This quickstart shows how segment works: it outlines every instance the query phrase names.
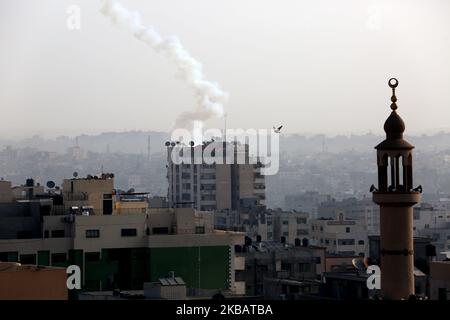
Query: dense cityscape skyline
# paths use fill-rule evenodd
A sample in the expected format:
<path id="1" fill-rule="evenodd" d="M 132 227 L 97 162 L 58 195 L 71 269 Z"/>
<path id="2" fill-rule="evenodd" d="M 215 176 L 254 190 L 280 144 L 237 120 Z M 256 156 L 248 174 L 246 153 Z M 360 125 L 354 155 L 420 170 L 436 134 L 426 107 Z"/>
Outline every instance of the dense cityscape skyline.
<path id="1" fill-rule="evenodd" d="M 409 309 L 425 300 L 450 301 L 450 90 L 450 69 L 445 67 L 450 53 L 450 2 L 412 0 L 276 1 L 264 0 L 192 1 L 87 0 L 0 0 L 0 100 L 2 123 L 0 130 L 0 300 L 147 300 L 145 314 L 169 316 L 260 315 L 274 317 L 321 313 L 321 309 L 345 309 L 347 319 L 356 309 L 332 301 L 410 300 Z M 314 300 L 313 313 L 301 308 Z M 163 300 L 176 300 L 168 306 Z"/>

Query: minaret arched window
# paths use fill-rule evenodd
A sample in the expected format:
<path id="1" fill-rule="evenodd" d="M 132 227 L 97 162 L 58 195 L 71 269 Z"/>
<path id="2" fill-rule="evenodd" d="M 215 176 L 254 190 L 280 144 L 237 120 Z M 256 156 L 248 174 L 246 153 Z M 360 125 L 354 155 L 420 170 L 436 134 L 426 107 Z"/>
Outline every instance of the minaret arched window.
<path id="1" fill-rule="evenodd" d="M 403 139 L 403 133 L 405 129 L 405 124 L 397 112 L 397 99 L 395 95 L 395 89 L 399 83 L 396 79 L 389 79 L 389 85 L 393 91 L 391 109 L 393 110 L 383 126 L 386 133 L 386 139 L 376 147 L 378 154 L 378 192 L 407 192 L 411 191 L 413 187 L 412 166 L 412 154 L 413 146 Z"/>

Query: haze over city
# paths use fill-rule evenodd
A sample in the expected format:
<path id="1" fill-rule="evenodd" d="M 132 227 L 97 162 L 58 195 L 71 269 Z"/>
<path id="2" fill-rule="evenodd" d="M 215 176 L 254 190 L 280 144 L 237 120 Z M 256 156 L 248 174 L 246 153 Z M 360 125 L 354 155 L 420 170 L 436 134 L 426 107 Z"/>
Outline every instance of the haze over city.
<path id="1" fill-rule="evenodd" d="M 450 52 L 450 22 L 447 18 L 450 3 L 446 1 L 319 1 L 311 2 L 285 1 L 231 1 L 213 2 L 202 0 L 135 1 L 123 0 L 124 7 L 141 13 L 143 23 L 152 26 L 164 35 L 176 35 L 187 49 L 202 65 L 207 79 L 218 83 L 231 96 L 225 108 L 229 128 L 270 128 L 274 125 L 284 124 L 284 133 L 324 133 L 328 135 L 372 132 L 381 135 L 383 122 L 389 109 L 387 79 L 393 75 L 401 81 L 397 91 L 399 110 L 407 125 L 407 134 L 433 133 L 440 130 L 449 131 L 450 95 L 446 89 L 450 84 L 450 68 L 443 67 Z M 114 27 L 100 12 L 102 1 L 12 1 L 0 0 L 0 103 L 3 119 L 0 135 L 4 138 L 23 138 L 37 134 L 46 137 L 65 135 L 94 134 L 107 131 L 150 130 L 167 132 L 171 129 L 177 116 L 183 112 L 196 109 L 196 101 L 190 89 L 175 77 L 176 68 L 168 61 L 124 31 Z M 72 4 L 81 8 L 81 30 L 67 29 L 67 9 Z M 207 127 L 223 127 L 223 119 L 206 122 Z"/>

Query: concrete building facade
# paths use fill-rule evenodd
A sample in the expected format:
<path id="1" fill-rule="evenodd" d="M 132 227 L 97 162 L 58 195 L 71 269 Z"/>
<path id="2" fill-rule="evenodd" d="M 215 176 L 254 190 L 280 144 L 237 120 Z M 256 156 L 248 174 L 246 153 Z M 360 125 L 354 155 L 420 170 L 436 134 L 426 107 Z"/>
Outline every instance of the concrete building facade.
<path id="1" fill-rule="evenodd" d="M 323 218 L 310 220 L 310 237 L 312 244 L 326 247 L 328 253 L 339 254 L 349 256 L 366 256 L 368 253 L 368 234 L 364 220 L 348 219 L 345 216 L 341 211 L 335 219 L 327 219 Z"/>
<path id="2" fill-rule="evenodd" d="M 151 209 L 147 214 L 97 215 L 90 216 L 76 215 L 44 217 L 43 228 L 51 235 L 56 230 L 64 230 L 64 238 L 44 238 L 24 240 L 0 240 L 0 257 L 3 261 L 18 262 L 37 265 L 65 267 L 72 264 L 79 265 L 82 271 L 83 290 L 94 291 L 112 289 L 116 287 L 123 289 L 142 289 L 143 282 L 152 282 L 167 275 L 170 270 L 184 278 L 188 287 L 204 289 L 219 289 L 236 293 L 236 283 L 234 277 L 234 245 L 243 243 L 244 235 L 240 233 L 213 230 L 213 213 L 196 211 L 190 208 L 166 209 Z"/>
<path id="3" fill-rule="evenodd" d="M 265 179 L 261 172 L 260 168 L 257 164 L 253 164 L 248 161 L 242 164 L 237 162 L 238 156 L 238 152 L 235 150 L 234 162 L 228 162 L 208 164 L 204 162 L 202 157 L 199 159 L 195 158 L 196 153 L 201 153 L 207 148 L 213 146 L 217 150 L 221 149 L 226 160 L 226 152 L 223 152 L 223 143 L 215 142 L 211 141 L 202 145 L 195 146 L 190 147 L 192 159 L 190 163 L 175 163 L 173 160 L 173 153 L 178 149 L 175 149 L 175 143 L 166 143 L 167 149 L 167 177 L 169 185 L 168 190 L 168 199 L 170 207 L 192 207 L 198 210 L 207 210 L 211 211 L 218 210 L 237 210 L 242 207 L 253 207 L 265 205 Z M 248 155 L 248 147 L 246 152 Z"/>

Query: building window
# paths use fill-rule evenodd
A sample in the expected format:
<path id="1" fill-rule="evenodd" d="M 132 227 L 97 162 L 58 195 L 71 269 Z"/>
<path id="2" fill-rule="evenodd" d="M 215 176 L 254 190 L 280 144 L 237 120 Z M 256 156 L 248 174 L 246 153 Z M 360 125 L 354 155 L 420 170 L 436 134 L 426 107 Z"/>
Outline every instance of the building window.
<path id="1" fill-rule="evenodd" d="M 20 263 L 23 264 L 28 264 L 35 265 L 36 263 L 36 255 L 34 254 L 23 254 L 25 255 L 20 255 Z"/>
<path id="2" fill-rule="evenodd" d="M 281 265 L 281 270 L 286 271 L 291 271 L 291 265 L 290 263 L 282 262 Z"/>
<path id="3" fill-rule="evenodd" d="M 51 233 L 51 237 L 54 238 L 63 238 L 65 237 L 65 233 L 64 230 L 52 230 Z"/>
<path id="4" fill-rule="evenodd" d="M 289 233 L 287 232 L 283 232 L 283 236 L 286 237 L 290 236 L 289 235 Z"/>
<path id="5" fill-rule="evenodd" d="M 195 229 L 195 233 L 198 234 L 205 234 L 205 227 L 203 226 L 196 226 Z"/>
<path id="6" fill-rule="evenodd" d="M 338 245 L 353 245 L 355 244 L 355 240 L 353 239 L 338 239 Z"/>
<path id="7" fill-rule="evenodd" d="M 321 257 L 315 257 L 315 263 L 317 264 L 321 264 Z"/>
<path id="8" fill-rule="evenodd" d="M 309 263 L 299 263 L 299 272 L 310 272 L 311 268 Z"/>
<path id="9" fill-rule="evenodd" d="M 189 183 L 184 183 L 183 185 L 182 183 L 182 188 L 185 190 L 190 190 L 191 188 L 191 184 Z"/>
<path id="10" fill-rule="evenodd" d="M 297 218 L 297 224 L 306 224 L 307 222 L 305 218 Z"/>
<path id="11" fill-rule="evenodd" d="M 44 238 L 49 238 L 49 230 L 45 230 L 44 233 Z"/>
<path id="12" fill-rule="evenodd" d="M 282 223 L 284 225 L 288 225 L 289 224 L 288 220 L 283 220 Z"/>
<path id="13" fill-rule="evenodd" d="M 32 233 L 32 231 L 30 230 L 24 230 L 26 231 L 21 231 L 17 232 L 17 239 L 31 239 L 33 238 Z"/>
<path id="14" fill-rule="evenodd" d="M 167 227 L 154 227 L 156 228 L 152 228 L 152 233 L 155 235 L 169 234 L 169 231 Z"/>
<path id="15" fill-rule="evenodd" d="M 268 272 L 268 265 L 264 265 L 266 264 L 262 265 L 258 265 L 257 267 L 258 271 L 263 272 Z"/>
<path id="16" fill-rule="evenodd" d="M 67 253 L 55 253 L 51 255 L 51 261 L 52 265 L 57 264 L 65 263 L 67 259 L 66 254 Z"/>
<path id="17" fill-rule="evenodd" d="M 99 238 L 100 236 L 100 230 L 96 229 L 92 229 L 94 230 L 86 230 L 86 238 Z"/>
<path id="18" fill-rule="evenodd" d="M 137 230 L 134 228 L 129 228 L 125 229 L 121 229 L 121 236 L 124 237 L 133 237 L 137 236 Z"/>
<path id="19" fill-rule="evenodd" d="M 364 245 L 364 240 L 359 240 L 358 243 L 358 245 Z"/>
<path id="20" fill-rule="evenodd" d="M 350 233 L 350 227 L 346 227 L 346 233 Z"/>
<path id="21" fill-rule="evenodd" d="M 191 178 L 191 175 L 188 173 L 182 173 L 182 179 L 186 180 Z"/>

